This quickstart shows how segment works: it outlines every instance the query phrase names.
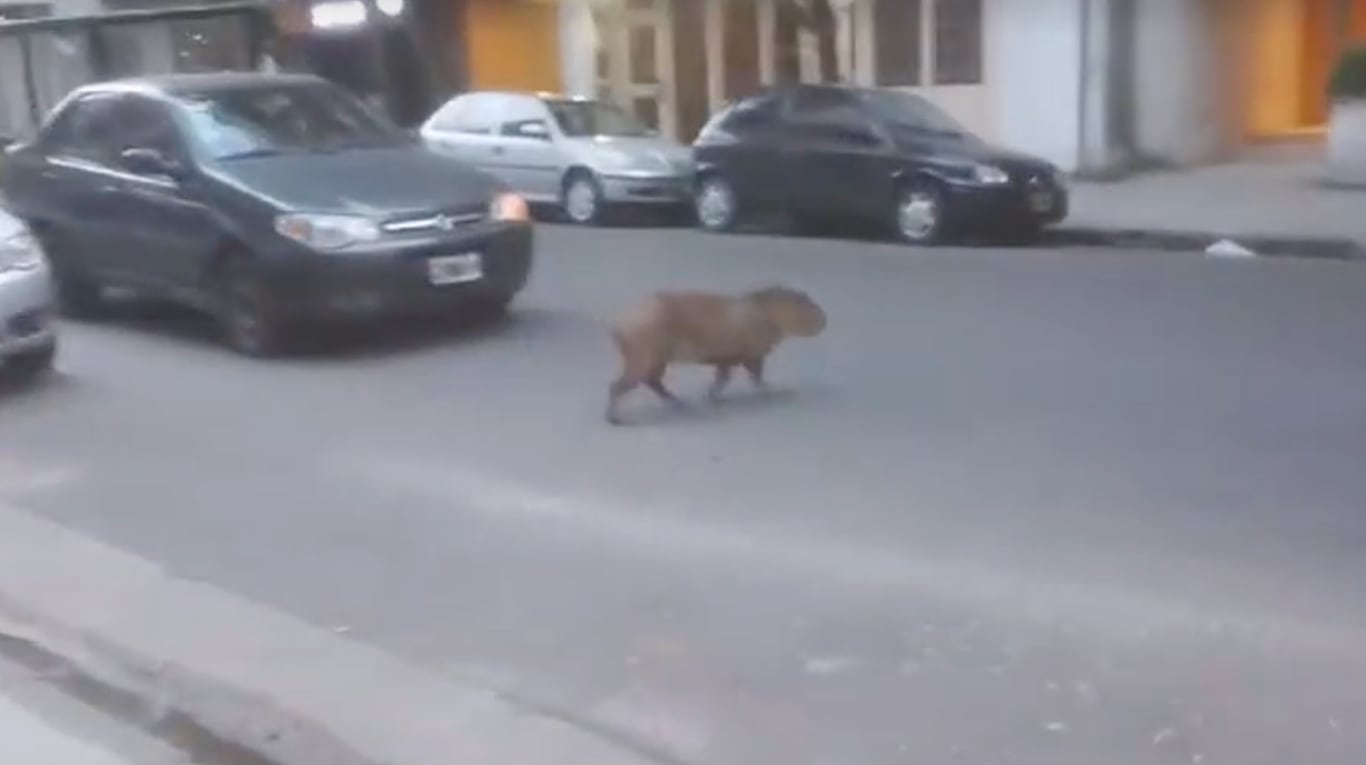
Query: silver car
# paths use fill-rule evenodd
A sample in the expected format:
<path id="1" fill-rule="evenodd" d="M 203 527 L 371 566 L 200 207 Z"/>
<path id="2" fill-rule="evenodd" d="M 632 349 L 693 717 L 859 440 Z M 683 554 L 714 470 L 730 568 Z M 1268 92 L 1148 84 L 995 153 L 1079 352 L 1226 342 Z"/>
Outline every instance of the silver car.
<path id="1" fill-rule="evenodd" d="M 48 264 L 40 246 L 23 223 L 0 208 L 0 371 L 31 376 L 47 371 L 52 366 L 57 350 L 54 299 Z"/>
<path id="2" fill-rule="evenodd" d="M 483 91 L 457 95 L 440 108 L 420 127 L 422 138 L 430 148 L 465 161 L 496 176 L 532 202 L 558 204 L 568 219 L 579 224 L 598 223 L 606 207 L 619 205 L 690 206 L 694 169 L 690 148 L 661 137 L 614 104 L 597 100 L 541 94 Z"/>

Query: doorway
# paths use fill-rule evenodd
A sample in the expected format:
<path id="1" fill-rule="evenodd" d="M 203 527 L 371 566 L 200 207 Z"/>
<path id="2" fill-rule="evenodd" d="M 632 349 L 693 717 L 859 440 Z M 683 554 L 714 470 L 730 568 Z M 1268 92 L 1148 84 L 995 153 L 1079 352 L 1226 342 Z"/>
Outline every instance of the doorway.
<path id="1" fill-rule="evenodd" d="M 593 11 L 597 50 L 595 58 L 598 96 L 619 104 L 650 127 L 672 137 L 676 130 L 675 107 L 671 85 L 674 78 L 670 4 L 665 0 L 619 0 L 598 5 Z"/>

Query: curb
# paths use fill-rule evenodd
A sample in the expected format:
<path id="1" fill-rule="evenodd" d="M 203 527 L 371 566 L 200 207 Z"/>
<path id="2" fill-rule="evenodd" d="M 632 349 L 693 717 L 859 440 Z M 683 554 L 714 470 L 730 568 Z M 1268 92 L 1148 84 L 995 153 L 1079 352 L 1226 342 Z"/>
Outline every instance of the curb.
<path id="1" fill-rule="evenodd" d="M 1047 243 L 1061 246 L 1102 247 L 1180 252 L 1188 251 L 1201 252 L 1222 241 L 1233 241 L 1260 256 L 1346 261 L 1366 260 L 1366 244 L 1347 238 L 1245 234 L 1225 234 L 1213 231 L 1190 231 L 1128 228 L 1078 227 L 1061 227 L 1045 233 Z"/>
<path id="2" fill-rule="evenodd" d="M 223 765 L 497 765 L 668 765 L 676 760 L 628 737 L 465 681 L 433 667 L 412 663 L 377 647 L 229 592 L 164 572 L 160 565 L 0 502 L 0 648 L 22 651 L 123 706 L 133 722 L 183 741 L 186 735 L 201 749 L 224 754 Z"/>

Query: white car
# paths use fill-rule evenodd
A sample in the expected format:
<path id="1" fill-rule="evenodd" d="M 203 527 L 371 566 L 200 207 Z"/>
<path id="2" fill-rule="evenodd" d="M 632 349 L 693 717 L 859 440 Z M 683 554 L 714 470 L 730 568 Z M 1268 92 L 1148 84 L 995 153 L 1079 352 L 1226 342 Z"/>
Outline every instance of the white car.
<path id="1" fill-rule="evenodd" d="M 56 316 L 54 296 L 48 262 L 36 239 L 22 222 L 0 208 L 0 372 L 31 376 L 41 375 L 52 367 L 57 350 Z"/>
<path id="2" fill-rule="evenodd" d="M 662 137 L 613 103 L 586 98 L 510 92 L 480 91 L 457 95 L 435 112 L 419 129 L 428 148 L 459 159 L 501 179 L 515 191 L 534 203 L 557 204 L 572 223 L 595 224 L 608 206 L 691 208 L 695 172 L 690 149 Z"/>

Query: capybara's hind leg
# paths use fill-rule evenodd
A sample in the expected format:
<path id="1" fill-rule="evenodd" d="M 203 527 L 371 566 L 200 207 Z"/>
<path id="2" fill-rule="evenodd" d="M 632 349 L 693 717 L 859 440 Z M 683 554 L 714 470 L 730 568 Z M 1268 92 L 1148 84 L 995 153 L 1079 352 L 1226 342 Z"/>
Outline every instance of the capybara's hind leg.
<path id="1" fill-rule="evenodd" d="M 765 358 L 761 356 L 747 360 L 744 364 L 752 382 L 757 387 L 763 389 L 767 389 L 767 382 L 764 376 L 765 366 Z"/>
<path id="2" fill-rule="evenodd" d="M 686 404 L 667 387 L 664 382 L 664 377 L 667 367 L 660 367 L 652 372 L 646 379 L 645 384 L 658 396 L 665 401 L 673 405 L 682 407 Z"/>
<path id="3" fill-rule="evenodd" d="M 714 403 L 718 402 L 723 391 L 730 381 L 732 373 L 732 366 L 729 364 L 720 364 L 715 367 L 715 374 L 713 382 L 708 391 L 708 399 Z"/>

